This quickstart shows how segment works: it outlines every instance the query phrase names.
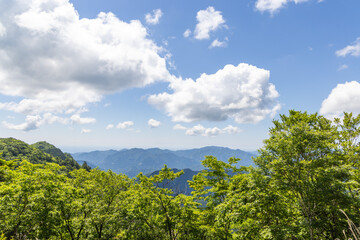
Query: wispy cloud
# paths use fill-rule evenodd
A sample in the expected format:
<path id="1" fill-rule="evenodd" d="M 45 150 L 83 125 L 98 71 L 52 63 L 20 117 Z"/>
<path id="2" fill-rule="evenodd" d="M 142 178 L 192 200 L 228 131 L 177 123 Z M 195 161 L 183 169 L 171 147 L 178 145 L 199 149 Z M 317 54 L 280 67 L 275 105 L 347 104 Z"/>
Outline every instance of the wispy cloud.
<path id="1" fill-rule="evenodd" d="M 209 128 L 205 128 L 203 125 L 199 124 L 189 128 L 187 128 L 179 124 L 178 124 L 173 127 L 174 130 L 184 130 L 186 135 L 193 136 L 200 136 L 213 137 L 222 134 L 236 134 L 242 132 L 240 131 L 242 130 L 237 127 L 230 125 L 222 129 L 221 129 L 217 127 Z"/>
<path id="2" fill-rule="evenodd" d="M 117 124 L 116 128 L 122 129 L 126 129 L 130 127 L 134 126 L 134 122 L 130 121 L 123 121 L 125 122 L 121 122 Z"/>
<path id="3" fill-rule="evenodd" d="M 162 9 L 156 9 L 152 11 L 152 15 L 151 13 L 147 13 L 145 16 L 146 23 L 148 24 L 155 25 L 159 23 L 161 16 L 162 18 L 163 12 L 160 10 Z"/>
<path id="4" fill-rule="evenodd" d="M 90 129 L 82 129 L 81 132 L 83 134 L 91 133 L 93 131 Z"/>
<path id="5" fill-rule="evenodd" d="M 297 4 L 307 2 L 313 0 L 257 0 L 255 4 L 256 9 L 259 11 L 263 12 L 267 11 L 273 14 L 277 12 L 281 9 L 288 5 L 289 3 L 293 3 Z M 317 0 L 317 2 L 321 2 L 324 0 Z"/>
<path id="6" fill-rule="evenodd" d="M 347 57 L 345 56 L 350 55 L 356 57 L 360 56 L 360 37 L 356 39 L 356 40 L 353 44 L 349 45 L 344 48 L 337 51 L 336 50 L 336 55 L 339 57 Z"/>
<path id="7" fill-rule="evenodd" d="M 338 68 L 338 71 L 340 71 L 344 70 L 348 68 L 348 65 L 344 64 L 342 65 Z"/>

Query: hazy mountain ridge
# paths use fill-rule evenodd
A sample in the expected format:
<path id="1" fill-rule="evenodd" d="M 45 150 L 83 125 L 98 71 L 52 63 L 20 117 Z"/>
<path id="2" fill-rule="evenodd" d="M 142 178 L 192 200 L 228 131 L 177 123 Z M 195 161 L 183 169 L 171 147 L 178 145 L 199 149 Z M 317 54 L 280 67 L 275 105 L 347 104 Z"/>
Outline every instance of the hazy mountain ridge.
<path id="1" fill-rule="evenodd" d="M 252 158 L 256 156 L 251 153 L 237 149 L 233 149 L 222 147 L 209 146 L 211 147 L 207 147 L 192 149 L 171 151 L 173 150 L 155 148 L 145 149 L 137 148 L 118 150 L 98 151 L 78 153 L 71 154 L 77 162 L 85 161 L 93 166 L 97 166 L 101 169 L 106 170 L 110 169 L 115 172 L 126 174 L 131 177 L 135 176 L 140 172 L 148 174 L 160 169 L 163 168 L 164 164 L 171 168 L 183 169 L 188 168 L 194 171 L 198 171 L 203 169 L 201 162 L 206 156 L 211 155 L 217 157 L 219 160 L 226 161 L 231 157 L 236 157 L 242 159 L 238 165 L 248 166 L 252 164 Z"/>

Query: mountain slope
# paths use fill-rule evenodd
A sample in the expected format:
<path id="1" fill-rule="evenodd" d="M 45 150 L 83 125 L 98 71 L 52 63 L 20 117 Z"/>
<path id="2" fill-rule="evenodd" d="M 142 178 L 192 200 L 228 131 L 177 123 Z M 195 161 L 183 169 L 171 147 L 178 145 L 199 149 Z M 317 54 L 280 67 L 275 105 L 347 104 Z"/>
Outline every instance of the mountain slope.
<path id="1" fill-rule="evenodd" d="M 57 148 L 53 145 L 45 141 L 41 141 L 30 145 L 38 149 L 55 157 L 59 157 L 60 159 L 65 160 L 66 159 L 66 155 L 58 148 Z"/>
<path id="2" fill-rule="evenodd" d="M 120 151 L 112 150 L 108 150 L 106 151 L 97 151 L 87 152 L 75 153 L 71 154 L 75 160 L 79 162 L 83 162 L 85 161 L 101 168 L 100 166 L 102 165 L 104 161 L 107 157 L 116 153 Z"/>
<path id="3" fill-rule="evenodd" d="M 205 156 L 213 156 L 222 161 L 227 161 L 229 158 L 234 157 L 240 158 L 241 160 L 239 164 L 243 166 L 250 166 L 252 163 L 252 157 L 255 157 L 255 154 L 247 152 L 237 149 L 232 149 L 223 147 L 209 146 L 207 147 L 200 148 L 196 149 L 182 150 L 175 151 L 176 155 L 196 160 L 201 160 L 205 159 Z"/>
<path id="4" fill-rule="evenodd" d="M 201 171 L 194 171 L 190 169 L 186 168 L 187 169 L 182 169 L 184 173 L 179 177 L 173 180 L 169 180 L 159 184 L 158 187 L 167 188 L 172 190 L 175 196 L 176 195 L 181 194 L 190 195 L 193 190 L 193 189 L 189 187 L 188 181 L 193 179 L 193 176 L 199 173 Z M 149 176 L 158 175 L 160 171 L 159 170 L 149 174 Z M 176 169 L 178 168 L 173 168 L 174 174 L 182 170 Z"/>
<path id="5" fill-rule="evenodd" d="M 131 177 L 136 176 L 140 171 L 146 174 L 162 168 L 165 164 L 173 168 L 184 168 L 190 165 L 193 165 L 193 160 L 184 157 L 180 157 L 169 150 L 162 150 L 157 148 L 147 149 L 143 149 L 136 148 L 132 149 L 120 151 L 116 153 L 105 158 L 101 167 L 105 169 L 110 169 L 116 172 L 121 172 L 126 174 Z"/>
<path id="6" fill-rule="evenodd" d="M 63 153 L 59 150 L 65 158 L 63 159 L 57 156 L 54 156 L 39 149 L 34 146 L 40 146 L 46 149 L 55 149 L 56 147 L 50 144 L 43 142 L 39 144 L 30 145 L 20 140 L 13 138 L 0 138 L 0 155 L 3 159 L 8 160 L 18 159 L 21 160 L 25 159 L 32 163 L 38 164 L 41 163 L 48 163 L 46 162 L 55 163 L 64 166 L 70 171 L 71 170 L 80 168 L 80 165 L 74 160 L 70 154 Z M 54 151 L 57 152 L 59 155 L 59 151 Z"/>
<path id="7" fill-rule="evenodd" d="M 134 177 L 140 172 L 148 174 L 160 169 L 166 164 L 168 167 L 182 169 L 188 168 L 194 170 L 202 170 L 201 160 L 205 159 L 205 156 L 211 155 L 217 157 L 219 160 L 226 161 L 231 157 L 241 158 L 239 165 L 248 166 L 252 164 L 252 159 L 250 158 L 256 155 L 240 150 L 236 150 L 220 147 L 204 147 L 204 148 L 174 151 L 155 148 L 147 149 L 136 148 L 117 151 L 113 150 L 105 151 L 97 151 L 85 153 L 76 153 L 72 156 L 79 162 L 86 161 L 90 164 L 97 166 L 101 169 L 105 170 L 110 169 L 115 172 L 127 174 L 130 177 Z"/>

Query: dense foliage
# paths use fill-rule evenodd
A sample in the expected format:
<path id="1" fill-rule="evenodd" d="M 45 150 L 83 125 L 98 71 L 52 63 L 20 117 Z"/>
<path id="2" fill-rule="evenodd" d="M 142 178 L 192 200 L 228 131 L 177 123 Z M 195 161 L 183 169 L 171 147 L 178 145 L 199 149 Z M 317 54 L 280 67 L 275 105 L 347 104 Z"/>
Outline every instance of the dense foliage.
<path id="1" fill-rule="evenodd" d="M 12 138 L 0 138 L 0 157 L 6 160 L 11 160 L 16 159 L 20 160 L 25 159 L 31 163 L 37 164 L 40 163 L 56 163 L 62 166 L 65 166 L 67 171 L 69 171 L 80 168 L 80 166 L 73 158 L 70 154 L 64 153 L 59 149 L 52 145 L 46 142 L 40 142 L 30 145 L 22 141 Z"/>
<path id="2" fill-rule="evenodd" d="M 332 122 L 319 115 L 304 112 L 290 111 L 288 116 L 282 114 L 270 130 L 270 135 L 255 161 L 256 167 L 236 167 L 239 159 L 231 158 L 226 163 L 209 156 L 201 163 L 207 168 L 196 175 L 189 184 L 193 191 L 191 195 L 175 194 L 165 186 L 168 182 L 179 177 L 183 172 L 175 173 L 165 166 L 157 175 L 145 176 L 140 173 L 136 178 L 131 179 L 124 175 L 97 169 L 76 169 L 70 172 L 64 171 L 65 166 L 60 166 L 52 161 L 36 161 L 17 155 L 18 158 L 8 157 L 10 150 L 2 145 L 1 151 L 4 159 L 0 159 L 0 238 L 16 239 L 211 239 L 349 239 L 351 232 L 348 228 L 347 218 L 344 213 L 356 223 L 360 223 L 360 203 L 359 188 L 360 184 L 359 159 L 360 144 L 357 139 L 360 133 L 360 116 L 355 117 L 350 114 L 345 114 L 343 119 Z"/>

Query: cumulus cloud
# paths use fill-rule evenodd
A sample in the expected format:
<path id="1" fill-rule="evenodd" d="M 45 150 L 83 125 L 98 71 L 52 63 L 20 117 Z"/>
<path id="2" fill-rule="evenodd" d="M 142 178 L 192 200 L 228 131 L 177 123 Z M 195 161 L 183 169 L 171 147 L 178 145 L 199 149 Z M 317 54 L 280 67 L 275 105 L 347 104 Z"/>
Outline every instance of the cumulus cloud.
<path id="1" fill-rule="evenodd" d="M 149 127 L 154 128 L 156 128 L 160 126 L 161 124 L 161 122 L 154 119 L 149 119 L 148 122 Z"/>
<path id="2" fill-rule="evenodd" d="M 160 10 L 162 9 L 156 9 L 152 11 L 152 15 L 151 13 L 146 14 L 145 17 L 146 23 L 151 25 L 155 25 L 159 23 L 161 16 L 162 18 L 163 12 Z"/>
<path id="3" fill-rule="evenodd" d="M 320 114 L 332 117 L 340 117 L 343 112 L 352 112 L 355 114 L 360 114 L 360 83 L 355 81 L 347 82 L 342 84 L 338 84 L 331 92 L 329 95 L 322 103 L 320 111 Z"/>
<path id="4" fill-rule="evenodd" d="M 210 32 L 212 32 L 222 27 L 225 27 L 225 21 L 220 11 L 216 11 L 214 7 L 210 6 L 207 9 L 198 11 L 196 18 L 198 22 L 196 26 L 194 31 L 194 35 L 195 39 L 201 40 L 204 39 L 209 39 L 210 37 Z"/>
<path id="5" fill-rule="evenodd" d="M 355 42 L 351 45 L 349 45 L 344 48 L 337 51 L 336 50 L 336 55 L 339 57 L 344 57 L 348 55 L 350 55 L 356 57 L 360 56 L 360 37 L 358 38 L 357 38 Z"/>
<path id="6" fill-rule="evenodd" d="M 155 44 L 148 36 L 146 29 L 138 20 L 127 22 L 122 21 L 112 13 L 99 13 L 96 18 L 80 18 L 73 5 L 67 0 L 17 0 L 0 3 L 0 94 L 22 98 L 19 102 L 0 102 L 0 109 L 17 112 L 30 116 L 48 113 L 67 114 L 76 112 L 88 104 L 100 101 L 103 95 L 116 92 L 132 87 L 142 87 L 158 81 L 168 81 L 171 77 L 166 66 L 166 58 L 162 56 L 163 49 Z"/>
<path id="7" fill-rule="evenodd" d="M 126 129 L 134 125 L 135 124 L 131 121 L 123 121 L 125 122 L 121 122 L 117 124 L 116 128 L 122 129 Z"/>
<path id="8" fill-rule="evenodd" d="M 227 39 L 224 40 L 226 41 L 220 41 L 217 39 L 215 39 L 211 44 L 209 47 L 209 48 L 220 47 L 226 47 L 226 43 Z"/>
<path id="9" fill-rule="evenodd" d="M 185 134 L 191 136 L 207 136 L 205 137 L 212 136 L 216 136 L 222 134 L 234 134 L 239 133 L 242 131 L 237 127 L 235 127 L 231 125 L 229 125 L 226 127 L 222 129 L 221 129 L 217 127 L 210 128 L 206 128 L 200 124 L 199 124 L 189 128 L 187 128 L 180 125 L 175 125 L 174 129 L 179 130 L 185 130 Z M 176 128 L 175 128 L 176 126 L 178 127 Z"/>
<path id="10" fill-rule="evenodd" d="M 96 121 L 96 119 L 94 118 L 83 118 L 79 115 L 81 114 L 75 114 L 71 116 L 70 119 L 73 122 L 71 123 L 84 124 L 95 123 Z"/>
<path id="11" fill-rule="evenodd" d="M 268 11 L 269 12 L 272 14 L 276 13 L 279 10 L 284 7 L 289 3 L 293 3 L 297 4 L 309 1 L 311 0 L 257 0 L 257 1 L 255 4 L 256 9 L 262 12 Z M 318 0 L 318 2 L 322 2 L 322 0 Z"/>
<path id="12" fill-rule="evenodd" d="M 114 124 L 109 124 L 106 126 L 106 130 L 109 130 L 114 128 Z"/>
<path id="13" fill-rule="evenodd" d="M 280 107 L 276 100 L 279 95 L 273 84 L 269 83 L 269 71 L 246 64 L 242 63 L 237 66 L 232 65 L 228 65 L 214 74 L 202 74 L 197 80 L 187 79 L 174 79 L 169 86 L 173 93 L 163 93 L 149 96 L 148 102 L 165 111 L 176 122 L 191 122 L 203 120 L 214 121 L 222 121 L 232 117 L 237 123 L 257 123 L 269 115 L 273 116 Z"/>
<path id="14" fill-rule="evenodd" d="M 229 134 L 233 134 L 240 133 L 242 130 L 237 127 L 231 126 L 233 125 L 229 125 L 223 129 L 223 132 L 225 132 Z"/>
<path id="15" fill-rule="evenodd" d="M 12 124 L 5 121 L 2 122 L 4 127 L 5 127 L 9 129 L 16 130 L 28 131 L 33 130 L 38 128 L 41 124 L 40 122 L 41 118 L 39 115 L 35 115 L 37 116 L 27 116 L 25 122 L 20 124 Z"/>
<path id="16" fill-rule="evenodd" d="M 34 130 L 45 124 L 52 124 L 56 122 L 64 124 L 68 124 L 69 123 L 69 119 L 59 117 L 54 115 L 50 113 L 45 113 L 47 114 L 43 114 L 43 116 L 37 115 L 30 115 L 26 116 L 25 122 L 24 122 L 20 124 L 15 124 L 9 123 L 5 121 L 2 122 L 3 126 L 8 129 L 15 130 L 27 131 Z"/>

